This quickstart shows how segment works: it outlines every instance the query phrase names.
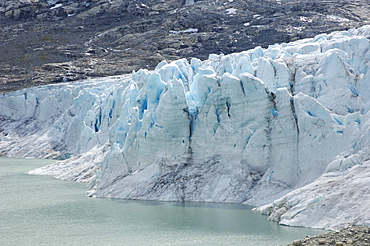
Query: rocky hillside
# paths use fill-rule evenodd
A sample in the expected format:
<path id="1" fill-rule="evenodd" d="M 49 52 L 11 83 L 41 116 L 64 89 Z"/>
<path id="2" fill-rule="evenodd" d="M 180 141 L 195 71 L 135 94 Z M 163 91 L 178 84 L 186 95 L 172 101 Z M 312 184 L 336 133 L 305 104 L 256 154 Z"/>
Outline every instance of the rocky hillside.
<path id="1" fill-rule="evenodd" d="M 187 0 L 88 0 L 81 1 L 62 0 L 0 0 L 0 93 L 36 85 L 128 73 L 139 68 L 153 69 L 159 61 L 193 57 L 204 59 L 211 53 L 224 54 L 246 50 L 259 45 L 265 47 L 271 44 L 290 41 L 313 36 L 319 33 L 358 27 L 370 23 L 370 5 L 367 0 L 220 0 L 207 1 Z"/>

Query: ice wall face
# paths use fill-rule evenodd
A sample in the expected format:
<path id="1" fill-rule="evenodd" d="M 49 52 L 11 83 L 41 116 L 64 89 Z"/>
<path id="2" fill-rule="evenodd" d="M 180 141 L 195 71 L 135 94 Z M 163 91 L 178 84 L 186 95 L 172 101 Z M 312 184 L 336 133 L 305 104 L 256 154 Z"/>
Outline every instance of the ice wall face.
<path id="1" fill-rule="evenodd" d="M 96 146 L 101 146 L 108 139 L 107 130 L 116 119 L 115 102 L 120 100 L 117 94 L 123 91 L 118 86 L 125 87 L 128 79 L 124 77 L 113 78 L 75 84 L 64 84 L 43 86 L 0 95 L 1 143 L 1 155 L 12 157 L 24 157 L 53 158 L 81 154 Z"/>
<path id="2" fill-rule="evenodd" d="M 290 191 L 310 183 L 326 172 L 342 171 L 360 163 L 344 165 L 334 161 L 347 150 L 354 156 L 369 145 L 369 121 L 370 75 L 369 71 L 370 51 L 370 26 L 359 29 L 319 36 L 291 43 L 271 46 L 267 49 L 259 48 L 231 55 L 212 55 L 205 61 L 193 59 L 189 62 L 184 59 L 169 63 L 161 62 L 154 71 L 141 70 L 129 76 L 103 79 L 78 83 L 36 88 L 0 95 L 1 138 L 0 143 L 2 154 L 10 156 L 63 157 L 74 156 L 69 159 L 36 171 L 38 173 L 50 173 L 64 179 L 85 180 L 94 179 L 89 194 L 93 196 L 130 198 L 135 199 L 240 202 L 261 205 L 280 197 Z"/>

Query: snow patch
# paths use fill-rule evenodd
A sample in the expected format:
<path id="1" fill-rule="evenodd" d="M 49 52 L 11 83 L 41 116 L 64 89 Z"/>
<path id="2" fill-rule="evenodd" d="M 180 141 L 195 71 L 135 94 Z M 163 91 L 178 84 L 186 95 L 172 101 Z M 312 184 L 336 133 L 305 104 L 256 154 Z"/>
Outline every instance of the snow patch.
<path id="1" fill-rule="evenodd" d="M 231 15 L 235 15 L 237 13 L 237 9 L 233 8 L 230 8 L 225 10 L 226 12 L 226 14 Z"/>
<path id="2" fill-rule="evenodd" d="M 350 22 L 350 20 L 346 18 L 334 15 L 328 15 L 326 16 L 330 21 L 337 22 Z"/>
<path id="3" fill-rule="evenodd" d="M 177 31 L 170 30 L 171 35 L 172 34 L 187 33 L 197 33 L 198 31 L 198 29 L 194 28 L 189 28 L 189 29 Z"/>
<path id="4" fill-rule="evenodd" d="M 56 9 L 61 7 L 64 5 L 60 3 L 55 4 L 54 6 L 50 7 L 50 10 Z"/>

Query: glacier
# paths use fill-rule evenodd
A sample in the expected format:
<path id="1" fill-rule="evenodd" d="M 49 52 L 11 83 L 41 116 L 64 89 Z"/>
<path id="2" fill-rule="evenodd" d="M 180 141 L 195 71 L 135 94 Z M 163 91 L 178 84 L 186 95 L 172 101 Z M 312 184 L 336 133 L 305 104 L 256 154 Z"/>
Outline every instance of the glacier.
<path id="1" fill-rule="evenodd" d="M 142 69 L 129 75 L 118 76 L 36 87 L 0 94 L 0 156 L 15 157 L 54 158 L 60 160 L 54 164 L 34 170 L 29 173 L 52 175 L 60 179 L 89 182 L 88 196 L 169 201 L 230 202 L 254 205 L 271 219 L 285 225 L 335 229 L 354 224 L 370 224 L 370 180 L 369 175 L 370 161 L 370 25 L 357 29 L 318 35 L 314 38 L 272 45 L 265 49 L 258 47 L 244 52 L 225 55 L 211 54 L 208 60 L 186 59 L 159 63 L 154 71 Z"/>

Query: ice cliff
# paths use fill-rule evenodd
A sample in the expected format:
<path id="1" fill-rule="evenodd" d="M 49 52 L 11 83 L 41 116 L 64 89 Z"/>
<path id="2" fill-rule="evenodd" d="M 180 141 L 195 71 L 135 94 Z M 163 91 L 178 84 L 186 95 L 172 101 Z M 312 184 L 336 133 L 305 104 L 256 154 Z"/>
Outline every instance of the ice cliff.
<path id="1" fill-rule="evenodd" d="M 369 176 L 370 118 L 370 25 L 359 29 L 320 35 L 312 39 L 273 45 L 266 49 L 259 48 L 228 55 L 210 55 L 207 61 L 181 59 L 170 63 L 161 62 L 154 71 L 140 70 L 129 75 L 32 88 L 0 95 L 0 155 L 14 157 L 60 158 L 64 161 L 33 171 L 39 174 L 51 174 L 63 179 L 90 181 L 91 186 L 88 192 L 89 196 L 175 201 L 235 202 L 263 206 L 257 209 L 283 224 L 327 228 L 336 228 L 352 224 L 370 224 L 370 180 Z"/>

